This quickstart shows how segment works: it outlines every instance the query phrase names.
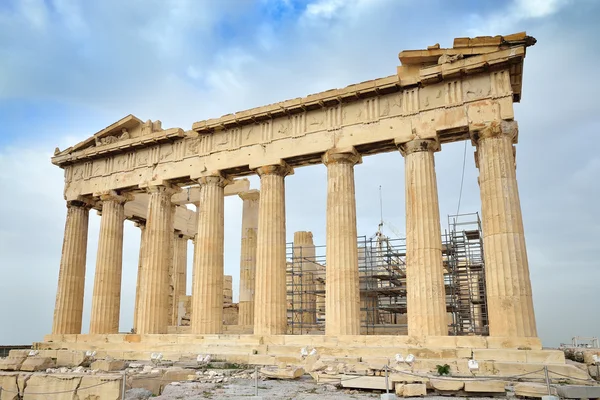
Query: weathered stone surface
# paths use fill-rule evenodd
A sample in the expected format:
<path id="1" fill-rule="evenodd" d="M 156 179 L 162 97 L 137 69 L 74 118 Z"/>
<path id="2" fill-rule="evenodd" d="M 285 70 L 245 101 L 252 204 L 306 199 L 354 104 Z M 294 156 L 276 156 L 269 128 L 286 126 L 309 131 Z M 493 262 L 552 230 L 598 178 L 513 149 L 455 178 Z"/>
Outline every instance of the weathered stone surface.
<path id="1" fill-rule="evenodd" d="M 88 234 L 89 212 L 89 205 L 79 201 L 66 202 L 68 208 L 64 235 L 59 277 L 52 330 L 53 334 L 80 334 L 82 325 L 83 303 Z"/>
<path id="2" fill-rule="evenodd" d="M 527 382 L 518 382 L 520 383 L 515 383 L 513 388 L 515 395 L 523 397 L 541 398 L 545 396 L 549 395 L 547 385 L 539 383 Z M 556 395 L 556 388 L 551 387 L 550 395 Z"/>
<path id="3" fill-rule="evenodd" d="M 566 385 L 564 386 L 559 386 L 556 388 L 558 396 L 562 398 L 579 399 L 596 399 L 600 398 L 600 386 L 594 386 L 572 385 Z"/>
<path id="4" fill-rule="evenodd" d="M 24 390 L 24 400 L 34 400 L 42 398 L 50 398 L 58 400 L 73 400 L 81 383 L 82 376 L 58 374 L 34 374 L 27 381 Z M 55 394 L 42 395 L 37 393 L 53 393 Z"/>
<path id="5" fill-rule="evenodd" d="M 256 170 L 260 178 L 260 191 L 256 261 L 255 296 L 254 335 L 281 335 L 287 333 L 286 260 L 285 188 L 285 177 L 294 171 L 283 161 L 277 164 L 261 166 Z"/>
<path id="6" fill-rule="evenodd" d="M 97 360 L 92 363 L 90 367 L 93 370 L 97 370 L 105 372 L 119 371 L 125 369 L 125 362 L 121 360 Z"/>
<path id="7" fill-rule="evenodd" d="M 433 389 L 440 391 L 456 391 L 464 389 L 465 382 L 460 380 L 440 379 L 431 379 L 430 384 Z"/>
<path id="8" fill-rule="evenodd" d="M 326 335 L 360 335 L 360 302 L 357 239 L 356 210 L 354 172 L 354 165 L 361 162 L 361 157 L 353 147 L 345 150 L 337 149 L 329 150 L 323 157 L 323 162 L 327 167 L 328 182 L 327 187 L 326 260 L 327 258 L 326 279 L 325 313 L 327 314 L 325 331 Z"/>
<path id="9" fill-rule="evenodd" d="M 385 381 L 385 377 L 377 376 L 366 376 L 344 375 L 340 375 L 341 381 L 341 386 L 345 388 L 373 389 L 380 390 L 386 390 Z M 388 381 L 389 389 L 392 389 L 392 383 Z"/>
<path id="10" fill-rule="evenodd" d="M 242 223 L 242 234 L 240 258 L 239 309 L 239 316 L 238 323 L 241 325 L 253 325 L 254 321 L 254 298 L 256 267 L 256 259 L 259 201 L 260 193 L 257 189 L 239 193 L 239 197 L 243 200 Z"/>
<path id="11" fill-rule="evenodd" d="M 505 391 L 506 382 L 498 380 L 465 380 L 464 390 L 468 392 L 485 393 L 504 393 Z"/>
<path id="12" fill-rule="evenodd" d="M 395 394 L 398 396 L 404 396 L 404 390 L 405 384 L 403 383 L 395 383 Z"/>
<path id="13" fill-rule="evenodd" d="M 267 377 L 271 378 L 282 379 L 296 379 L 304 374 L 304 369 L 302 368 L 288 367 L 290 368 L 261 368 L 260 372 Z"/>
<path id="14" fill-rule="evenodd" d="M 172 262 L 173 214 L 171 196 L 178 190 L 167 184 L 165 185 L 151 185 L 146 188 L 149 193 L 149 201 L 147 210 L 147 221 L 144 236 L 144 252 L 140 283 L 135 326 L 137 334 L 166 334 L 169 318 L 169 269 Z"/>
<path id="15" fill-rule="evenodd" d="M 27 356 L 11 356 L 4 358 L 0 358 L 0 370 L 11 371 L 16 371 L 20 370 L 23 363 L 26 360 Z"/>
<path id="16" fill-rule="evenodd" d="M 163 373 L 162 381 L 181 381 L 188 380 L 188 375 L 195 375 L 196 371 L 195 369 L 185 368 L 170 368 Z"/>
<path id="17" fill-rule="evenodd" d="M 21 400 L 18 395 L 22 395 L 22 386 L 18 386 L 18 373 L 12 373 L 0 372 L 0 385 L 3 389 L 2 394 L 1 392 L 0 400 Z"/>
<path id="18" fill-rule="evenodd" d="M 523 224 L 516 174 L 516 163 L 513 145 L 517 138 L 517 123 L 513 121 L 496 121 L 475 127 L 477 139 L 476 164 L 480 171 L 479 179 L 482 213 L 483 238 L 485 245 L 486 289 L 490 336 L 536 337 L 537 334 Z"/>
<path id="19" fill-rule="evenodd" d="M 400 371 L 396 371 L 398 372 L 391 373 L 389 376 L 390 381 L 394 382 L 411 383 L 422 383 L 429 382 L 429 378 L 426 377 L 416 376 L 411 373 L 409 374 L 405 374 Z"/>
<path id="20" fill-rule="evenodd" d="M 94 376 L 90 375 L 81 376 L 81 384 L 77 391 L 78 400 L 120 400 L 121 392 L 122 378 L 119 376 L 114 376 L 98 375 Z"/>
<path id="21" fill-rule="evenodd" d="M 439 143 L 434 140 L 422 140 L 419 139 L 400 144 L 400 150 L 405 158 L 406 226 L 406 274 L 408 321 L 408 335 L 448 335 L 448 327 L 446 312 L 439 205 L 434 159 L 434 152 L 439 150 Z"/>
<path id="22" fill-rule="evenodd" d="M 28 357 L 23 363 L 20 370 L 23 371 L 35 372 L 36 371 L 44 371 L 49 368 L 53 368 L 55 366 L 55 362 L 51 358 L 45 357 L 40 357 L 34 356 L 32 357 Z"/>
<path id="23" fill-rule="evenodd" d="M 191 320 L 192 333 L 199 334 L 218 334 L 222 332 L 223 320 L 223 306 L 224 218 L 224 188 L 229 181 L 219 173 L 214 173 L 200 178 L 200 208 L 198 214 L 198 231 L 196 235 L 196 246 L 195 261 L 193 279 L 192 313 Z"/>
<path id="24" fill-rule="evenodd" d="M 427 392 L 426 384 L 422 383 L 414 383 L 410 384 L 405 384 L 403 390 L 403 396 L 406 397 L 413 397 L 426 396 Z"/>
<path id="25" fill-rule="evenodd" d="M 146 389 L 140 388 L 133 388 L 135 389 L 130 389 L 126 391 L 125 396 L 125 400 L 146 400 L 153 396 L 152 392 Z"/>
<path id="26" fill-rule="evenodd" d="M 75 367 L 79 366 L 83 364 L 87 361 L 89 362 L 86 356 L 84 351 L 58 351 L 56 357 L 56 367 Z"/>
<path id="27" fill-rule="evenodd" d="M 122 264 L 124 225 L 125 216 L 124 211 L 124 204 L 129 198 L 117 194 L 112 190 L 99 196 L 102 203 L 102 213 L 98 243 L 92 300 L 92 309 L 90 317 L 90 334 L 118 334 L 120 311 Z"/>

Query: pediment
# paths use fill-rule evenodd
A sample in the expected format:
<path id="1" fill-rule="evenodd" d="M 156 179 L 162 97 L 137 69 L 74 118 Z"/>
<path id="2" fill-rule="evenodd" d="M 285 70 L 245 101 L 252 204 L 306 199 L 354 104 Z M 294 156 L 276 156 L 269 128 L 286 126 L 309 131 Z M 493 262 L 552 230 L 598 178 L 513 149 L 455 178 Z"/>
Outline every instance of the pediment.
<path id="1" fill-rule="evenodd" d="M 135 116 L 130 114 L 96 133 L 87 139 L 62 151 L 56 147 L 52 162 L 57 165 L 62 165 L 73 162 L 78 160 L 96 158 L 104 156 L 108 154 L 146 146 L 150 143 L 154 144 L 173 139 L 183 137 L 185 133 L 179 128 L 175 128 L 163 130 L 161 125 L 161 121 L 149 121 L 143 122 Z"/>
<path id="2" fill-rule="evenodd" d="M 114 143 L 131 138 L 131 132 L 145 123 L 133 115 L 130 114 L 125 117 L 103 129 L 99 131 L 90 137 L 62 151 L 55 151 L 55 156 L 61 156 L 69 154 L 92 147 L 99 147 L 105 145 Z"/>

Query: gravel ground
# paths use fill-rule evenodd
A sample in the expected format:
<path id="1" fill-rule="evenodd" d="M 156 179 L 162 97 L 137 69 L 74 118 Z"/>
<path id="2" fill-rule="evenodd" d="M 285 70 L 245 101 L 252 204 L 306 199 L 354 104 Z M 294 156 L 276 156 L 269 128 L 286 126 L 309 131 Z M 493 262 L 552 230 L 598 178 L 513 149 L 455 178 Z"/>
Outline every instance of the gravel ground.
<path id="1" fill-rule="evenodd" d="M 345 399 L 378 399 L 381 392 L 375 392 L 339 389 L 332 385 L 319 385 L 307 376 L 296 380 L 270 380 L 260 381 L 258 385 L 260 396 L 266 399 L 330 400 Z M 245 400 L 254 395 L 254 381 L 249 379 L 234 379 L 225 383 L 209 383 L 185 382 L 170 384 L 166 386 L 162 394 L 151 399 L 162 400 L 189 399 L 189 400 L 212 399 L 236 399 Z M 438 399 L 448 400 L 448 397 L 434 396 L 428 396 L 427 400 Z M 125 399 L 141 399 L 144 397 L 133 397 L 128 394 Z M 477 399 L 471 397 L 469 399 Z"/>

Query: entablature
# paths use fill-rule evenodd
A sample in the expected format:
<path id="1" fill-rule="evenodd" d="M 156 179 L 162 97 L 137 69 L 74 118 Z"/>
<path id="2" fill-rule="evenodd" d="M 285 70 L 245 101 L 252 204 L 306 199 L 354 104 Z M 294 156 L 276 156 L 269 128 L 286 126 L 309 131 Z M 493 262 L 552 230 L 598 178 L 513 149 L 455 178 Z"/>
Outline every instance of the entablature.
<path id="1" fill-rule="evenodd" d="M 104 190 L 134 189 L 153 182 L 159 184 L 165 180 L 179 186 L 194 185 L 197 178 L 207 171 L 219 171 L 232 178 L 252 175 L 257 167 L 284 161 L 292 167 L 319 164 L 324 153 L 335 147 L 354 147 L 362 156 L 396 150 L 396 144 L 416 138 L 435 138 L 440 144 L 469 139 L 469 126 L 500 120 L 512 120 L 516 86 L 520 89 L 520 81 L 515 81 L 515 68 L 521 68 L 528 37 L 521 34 L 518 39 L 501 41 L 501 45 L 491 43 L 464 49 L 470 56 L 446 61 L 449 56 L 444 49 L 434 48 L 429 60 L 422 54 L 411 56 L 410 51 L 401 53 L 410 82 L 396 75 L 316 94 L 195 123 L 190 131 L 174 128 L 141 132 L 139 119 L 128 116 L 130 124 L 137 123 L 130 138 L 115 142 L 92 146 L 89 139 L 86 144 L 58 154 L 52 161 L 65 169 L 65 198 L 70 199 Z M 122 129 L 122 122 L 95 134 L 101 139 Z M 431 64 L 434 56 L 445 60 L 442 64 Z"/>

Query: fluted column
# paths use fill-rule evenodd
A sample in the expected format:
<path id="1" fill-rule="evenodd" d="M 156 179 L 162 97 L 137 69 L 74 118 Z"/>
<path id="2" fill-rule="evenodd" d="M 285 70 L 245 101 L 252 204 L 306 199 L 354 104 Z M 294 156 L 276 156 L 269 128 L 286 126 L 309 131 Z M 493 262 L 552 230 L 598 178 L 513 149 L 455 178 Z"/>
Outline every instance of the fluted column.
<path id="1" fill-rule="evenodd" d="M 80 334 L 82 326 L 83 302 L 84 294 L 89 214 L 90 206 L 80 201 L 68 201 L 67 206 L 67 211 L 58 283 L 52 331 L 53 334 Z"/>
<path id="2" fill-rule="evenodd" d="M 171 325 L 178 325 L 179 297 L 186 294 L 187 274 L 187 244 L 188 238 L 176 231 L 174 235 L 173 258 L 173 273 L 172 277 L 173 291 L 173 296 L 171 318 Z"/>
<path id="3" fill-rule="evenodd" d="M 482 209 L 482 218 L 486 288 L 490 336 L 535 337 L 537 333 L 523 224 L 516 175 L 514 150 L 513 145 L 516 141 L 518 130 L 517 123 L 513 121 L 503 121 L 483 126 L 472 127 L 477 148 L 476 157 L 479 174 L 479 180 Z"/>
<path id="4" fill-rule="evenodd" d="M 407 318 L 409 335 L 442 336 L 448 335 L 442 253 L 441 235 L 438 196 L 434 158 L 434 152 L 439 150 L 439 144 L 434 140 L 417 139 L 400 145 L 400 150 L 405 158 L 406 230 L 406 275 L 407 297 Z"/>
<path id="5" fill-rule="evenodd" d="M 352 149 L 332 149 L 323 156 L 323 162 L 327 167 L 328 185 L 327 202 L 326 247 L 326 310 L 325 314 L 326 324 L 325 331 L 326 335 L 360 335 L 360 294 L 358 264 L 355 190 L 354 175 L 354 165 L 362 161 L 356 150 Z"/>
<path id="6" fill-rule="evenodd" d="M 140 296 L 136 324 L 137 333 L 144 334 L 157 334 L 166 333 L 170 315 L 169 302 L 169 268 L 172 261 L 172 250 L 171 243 L 173 236 L 173 217 L 171 197 L 179 188 L 166 184 L 148 186 L 146 189 L 149 195 L 148 210 L 146 224 L 145 253 L 140 286 Z"/>
<path id="7" fill-rule="evenodd" d="M 135 298 L 134 311 L 133 332 L 137 332 L 137 318 L 138 312 L 140 305 L 140 287 L 142 276 L 142 272 L 144 261 L 145 254 L 146 232 L 146 225 L 145 221 L 136 222 L 136 226 L 140 228 L 141 237 L 140 240 L 140 246 L 138 262 L 138 267 L 136 285 L 136 294 Z"/>
<path id="8" fill-rule="evenodd" d="M 285 176 L 294 172 L 285 162 L 278 164 L 260 167 L 256 171 L 260 177 L 260 191 L 256 263 L 254 335 L 275 335 L 287 333 L 286 268 L 286 232 L 285 209 Z"/>
<path id="9" fill-rule="evenodd" d="M 300 317 L 303 324 L 311 325 L 316 324 L 317 310 L 315 289 L 316 291 L 315 277 L 316 273 L 315 260 L 315 247 L 313 241 L 313 232 L 305 231 L 294 232 L 293 253 L 294 271 L 300 270 L 301 274 L 300 279 L 302 291 L 300 296 L 302 309 Z M 295 305 L 296 309 L 300 307 Z"/>
<path id="10" fill-rule="evenodd" d="M 218 174 L 203 177 L 199 179 L 200 187 L 200 199 L 201 207 L 198 213 L 198 229 L 196 239 L 196 259 L 194 267 L 191 326 L 193 334 L 217 334 L 222 332 L 223 318 L 223 286 L 224 242 L 224 186 L 230 181 Z"/>
<path id="11" fill-rule="evenodd" d="M 238 194 L 243 201 L 242 224 L 241 254 L 240 265 L 239 310 L 239 314 L 238 325 L 252 325 L 254 320 L 254 301 L 256 262 L 257 237 L 258 223 L 259 201 L 260 193 L 258 190 L 251 190 Z"/>
<path id="12" fill-rule="evenodd" d="M 102 211 L 96 265 L 89 334 L 107 334 L 118 333 L 119 329 L 122 265 L 124 214 L 124 203 L 130 199 L 112 192 L 99 195 L 102 203 Z"/>

